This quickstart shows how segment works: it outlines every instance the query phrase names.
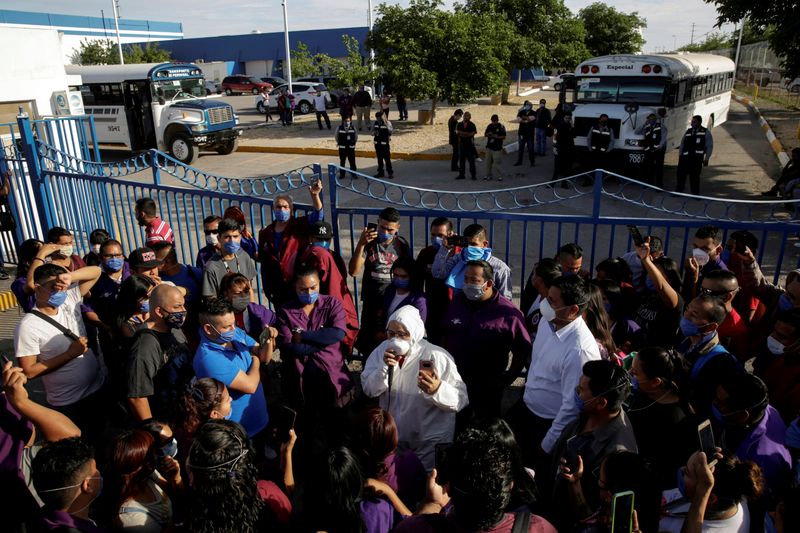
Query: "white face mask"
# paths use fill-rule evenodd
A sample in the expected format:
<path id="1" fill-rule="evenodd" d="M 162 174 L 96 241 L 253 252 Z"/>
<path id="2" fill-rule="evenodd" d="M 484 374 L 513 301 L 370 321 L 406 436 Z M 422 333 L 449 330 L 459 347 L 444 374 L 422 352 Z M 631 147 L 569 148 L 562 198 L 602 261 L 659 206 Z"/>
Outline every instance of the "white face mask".
<path id="1" fill-rule="evenodd" d="M 772 336 L 767 337 L 767 347 L 770 352 L 774 355 L 782 355 L 785 350 L 785 346 Z"/>
<path id="2" fill-rule="evenodd" d="M 542 299 L 539 306 L 540 313 L 542 318 L 548 322 L 553 321 L 556 317 L 556 312 L 547 299 Z"/>
<path id="3" fill-rule="evenodd" d="M 98 254 L 100 253 L 101 245 L 99 244 L 95 244 L 91 246 L 91 249 L 93 253 Z"/>
<path id="4" fill-rule="evenodd" d="M 73 253 L 73 246 L 71 245 L 61 246 L 59 253 L 62 255 L 66 257 L 71 257 Z"/>
<path id="5" fill-rule="evenodd" d="M 692 251 L 693 258 L 696 260 L 697 264 L 701 267 L 705 265 L 709 262 L 710 258 L 709 254 L 705 250 L 698 248 L 694 248 Z"/>
<path id="6" fill-rule="evenodd" d="M 210 234 L 206 236 L 206 244 L 212 246 L 216 246 L 218 243 L 218 235 L 216 234 Z"/>
<path id="7" fill-rule="evenodd" d="M 404 340 L 397 337 L 394 337 L 388 340 L 386 349 L 393 352 L 396 355 L 406 355 L 410 349 L 411 346 L 409 341 Z"/>

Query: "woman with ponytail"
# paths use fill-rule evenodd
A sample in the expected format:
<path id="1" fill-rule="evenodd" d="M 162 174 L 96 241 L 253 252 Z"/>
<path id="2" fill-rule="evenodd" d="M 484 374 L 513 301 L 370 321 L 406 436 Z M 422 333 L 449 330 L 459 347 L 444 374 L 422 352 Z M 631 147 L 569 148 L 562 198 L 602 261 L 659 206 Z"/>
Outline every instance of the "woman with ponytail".
<path id="1" fill-rule="evenodd" d="M 684 368 L 680 358 L 661 347 L 648 347 L 642 349 L 634 356 L 631 369 L 632 392 L 627 413 L 633 427 L 640 454 L 654 466 L 656 482 L 662 490 L 674 487 L 675 471 L 684 464 L 697 445 L 696 425 L 693 429 L 686 418 L 692 412 L 682 398 L 684 375 Z"/>
<path id="2" fill-rule="evenodd" d="M 221 382 L 213 378 L 194 379 L 188 385 L 185 392 L 177 401 L 173 415 L 171 425 L 175 430 L 175 435 L 179 445 L 179 450 L 186 451 L 196 432 L 204 423 L 211 419 L 223 419 L 230 416 L 232 399 L 225 385 Z M 181 454 L 184 458 L 186 454 Z"/>

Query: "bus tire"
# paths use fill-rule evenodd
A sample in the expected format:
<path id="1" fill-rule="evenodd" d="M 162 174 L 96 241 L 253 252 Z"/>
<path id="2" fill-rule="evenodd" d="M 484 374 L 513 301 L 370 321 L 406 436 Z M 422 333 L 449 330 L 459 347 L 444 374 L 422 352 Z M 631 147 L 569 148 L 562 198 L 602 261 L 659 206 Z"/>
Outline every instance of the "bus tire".
<path id="1" fill-rule="evenodd" d="M 234 152 L 238 149 L 238 138 L 225 141 L 217 146 L 216 150 L 218 154 L 222 155 L 226 155 L 230 154 Z"/>
<path id="2" fill-rule="evenodd" d="M 199 148 L 185 133 L 178 133 L 173 135 L 169 142 L 169 152 L 172 157 L 184 164 L 190 165 L 199 157 Z"/>

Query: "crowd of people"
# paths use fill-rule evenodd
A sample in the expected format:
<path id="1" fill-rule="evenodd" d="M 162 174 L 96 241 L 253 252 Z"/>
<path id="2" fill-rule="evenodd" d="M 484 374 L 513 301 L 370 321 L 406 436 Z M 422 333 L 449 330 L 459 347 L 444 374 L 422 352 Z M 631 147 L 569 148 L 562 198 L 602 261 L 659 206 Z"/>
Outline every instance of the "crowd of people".
<path id="1" fill-rule="evenodd" d="M 388 206 L 364 228 L 347 263 L 335 248 L 318 181 L 308 186 L 312 209 L 297 217 L 291 196 L 275 196 L 270 225 L 255 231 L 236 205 L 203 220 L 205 243 L 193 264 L 180 264 L 178 247 L 188 236 L 176 235 L 151 198 L 138 199 L 134 214 L 147 246 L 127 251 L 109 228 L 90 233 L 90 253 L 79 258 L 71 231 L 51 227 L 44 242 L 33 239 L 21 243 L 13 291 L 25 313 L 15 331 L 15 358 L 4 362 L 0 417 L 4 531 L 253 532 L 257 531 L 398 532 L 601 532 L 800 531 L 798 459 L 800 443 L 800 269 L 788 273 L 784 287 L 769 283 L 756 260 L 759 242 L 749 231 L 725 232 L 711 225 L 697 228 L 684 266 L 667 255 L 659 235 L 643 236 L 627 254 L 588 266 L 580 244 L 569 243 L 538 258 L 515 304 L 512 267 L 493 252 L 488 229 L 475 222 L 456 235 L 452 221 L 441 217 L 431 220 L 429 245 L 415 253 L 404 237 L 399 211 Z M 47 401 L 31 398 L 28 382 L 40 377 Z M 360 277 L 360 318 L 347 282 Z M 347 363 L 357 356 L 364 361 L 360 373 Z M 270 306 L 259 304 L 258 285 Z"/>

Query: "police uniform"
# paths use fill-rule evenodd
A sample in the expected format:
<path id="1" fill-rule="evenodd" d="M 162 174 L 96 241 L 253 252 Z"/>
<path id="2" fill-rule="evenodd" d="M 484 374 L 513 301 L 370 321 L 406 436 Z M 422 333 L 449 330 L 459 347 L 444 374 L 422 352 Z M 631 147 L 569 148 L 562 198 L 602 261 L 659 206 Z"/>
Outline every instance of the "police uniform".
<path id="1" fill-rule="evenodd" d="M 376 177 L 380 178 L 384 177 L 384 164 L 390 179 L 393 179 L 393 170 L 391 162 L 390 143 L 390 137 L 393 130 L 391 123 L 383 119 L 379 119 L 374 122 L 373 129 L 374 144 L 378 166 Z"/>
<path id="2" fill-rule="evenodd" d="M 658 188 L 663 188 L 663 170 L 667 132 L 666 126 L 659 120 L 653 123 L 649 122 L 645 124 L 642 133 L 644 137 L 642 145 L 645 157 L 644 168 L 645 181 L 648 183 L 654 183 Z"/>
<path id="3" fill-rule="evenodd" d="M 677 172 L 677 183 L 676 192 L 683 192 L 685 188 L 686 177 L 689 176 L 691 194 L 696 195 L 700 195 L 699 186 L 699 180 L 703 165 L 710 157 L 713 150 L 713 139 L 709 130 L 701 125 L 696 128 L 690 127 L 685 133 L 680 146 L 680 153 Z"/>
<path id="4" fill-rule="evenodd" d="M 608 153 L 613 149 L 614 137 L 613 131 L 606 125 L 599 124 L 592 127 L 587 136 L 587 143 L 592 159 L 592 163 L 595 168 L 602 168 L 608 171 Z"/>
<path id="5" fill-rule="evenodd" d="M 349 161 L 351 171 L 357 171 L 355 156 L 355 151 L 358 135 L 356 130 L 351 121 L 350 125 L 340 124 L 337 128 L 335 136 L 338 148 L 341 167 L 345 168 L 345 162 Z M 340 177 L 344 180 L 345 174 L 343 168 L 340 172 Z M 355 174 L 353 178 L 357 177 Z"/>

